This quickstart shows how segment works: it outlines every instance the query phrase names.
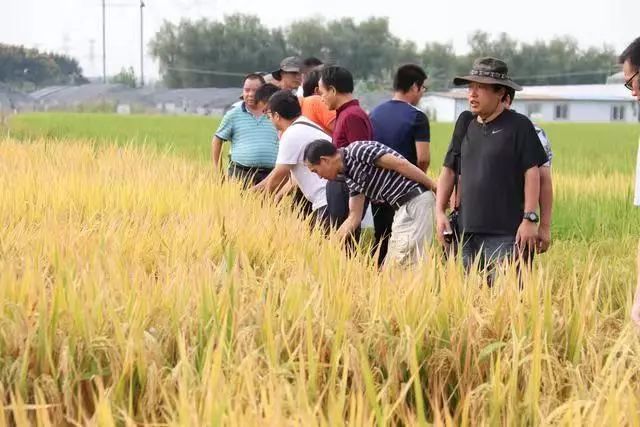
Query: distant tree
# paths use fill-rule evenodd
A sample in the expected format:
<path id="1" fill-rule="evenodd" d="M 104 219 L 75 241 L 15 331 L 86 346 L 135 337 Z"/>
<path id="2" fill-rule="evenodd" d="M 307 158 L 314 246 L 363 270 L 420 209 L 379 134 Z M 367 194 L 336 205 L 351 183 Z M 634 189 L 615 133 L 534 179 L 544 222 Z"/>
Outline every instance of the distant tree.
<path id="1" fill-rule="evenodd" d="M 293 53 L 301 57 L 317 56 L 326 62 L 334 62 L 335 58 L 330 57 L 334 52 L 330 52 L 330 46 L 331 36 L 324 21 L 320 19 L 311 18 L 294 22 L 288 27 L 285 33 L 287 41 Z"/>
<path id="2" fill-rule="evenodd" d="M 429 77 L 429 82 L 432 90 L 440 90 L 445 89 L 450 86 L 453 77 L 459 70 L 460 61 L 455 53 L 451 43 L 445 44 L 436 42 L 432 42 L 425 45 L 420 55 L 422 64 Z"/>
<path id="3" fill-rule="evenodd" d="M 35 49 L 28 49 L 23 46 L 0 44 L 0 81 L 21 89 L 26 88 L 30 89 L 50 85 L 82 84 L 87 82 L 83 75 L 77 60 L 63 55 L 41 52 Z"/>
<path id="4" fill-rule="evenodd" d="M 505 60 L 509 66 L 511 75 L 523 85 L 591 84 L 604 82 L 607 76 L 615 70 L 615 52 L 612 47 L 606 45 L 601 48 L 580 49 L 578 42 L 574 38 L 566 36 L 554 38 L 548 42 L 538 41 L 531 43 L 518 42 L 503 32 L 493 39 L 487 32 L 475 32 L 469 38 L 470 52 L 463 61 L 468 69 L 474 59 L 481 56 L 494 56 Z"/>
<path id="5" fill-rule="evenodd" d="M 177 25 L 165 21 L 150 43 L 151 54 L 160 62 L 160 73 L 166 85 L 170 87 L 226 87 L 239 86 L 245 73 L 257 71 L 273 71 L 288 52 L 285 36 L 281 30 L 271 30 L 262 25 L 256 16 L 236 14 L 225 17 L 222 22 L 207 21 L 203 19 L 196 21 L 183 20 Z"/>
<path id="6" fill-rule="evenodd" d="M 110 83 L 122 84 L 132 88 L 135 88 L 137 85 L 137 81 L 135 73 L 133 67 L 130 66 L 128 69 L 122 68 L 121 71 L 110 79 Z"/>
<path id="7" fill-rule="evenodd" d="M 482 31 L 473 32 L 468 39 L 469 53 L 457 56 L 451 44 L 428 43 L 420 50 L 414 43 L 399 39 L 390 32 L 388 18 L 371 18 L 358 22 L 349 17 L 328 21 L 316 17 L 294 22 L 285 29 L 267 29 L 256 16 L 238 14 L 225 17 L 223 21 L 182 21 L 177 25 L 166 21 L 150 43 L 151 53 L 160 63 L 160 74 L 168 87 L 240 86 L 243 75 L 249 72 L 274 70 L 283 57 L 293 54 L 303 57 L 316 56 L 328 63 L 338 63 L 349 68 L 356 79 L 368 81 L 367 86 L 386 85 L 398 65 L 411 62 L 422 64 L 428 72 L 433 89 L 444 89 L 450 86 L 454 75 L 468 72 L 475 58 L 490 55 L 507 61 L 511 74 L 524 84 L 575 84 L 604 82 L 607 73 L 614 71 L 615 53 L 610 47 L 580 49 L 576 40 L 569 37 L 560 37 L 547 42 L 522 43 L 504 33 L 494 36 Z"/>

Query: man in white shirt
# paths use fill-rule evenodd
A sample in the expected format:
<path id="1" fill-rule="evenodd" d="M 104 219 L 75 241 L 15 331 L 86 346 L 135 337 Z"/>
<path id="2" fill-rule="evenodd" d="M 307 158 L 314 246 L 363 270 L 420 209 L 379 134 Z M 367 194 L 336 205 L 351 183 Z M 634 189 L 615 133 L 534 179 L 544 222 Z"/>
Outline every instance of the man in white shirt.
<path id="1" fill-rule="evenodd" d="M 298 99 L 291 91 L 282 90 L 272 95 L 268 102 L 266 113 L 281 134 L 275 169 L 254 189 L 265 191 L 280 198 L 297 184 L 306 199 L 311 203 L 314 222 L 322 224 L 327 230 L 332 220 L 331 208 L 327 205 L 326 190 L 326 180 L 319 177 L 313 173 L 305 166 L 303 156 L 306 147 L 312 142 L 318 140 L 324 140 L 331 141 L 331 137 L 327 134 L 317 125 L 310 120 L 301 115 L 301 107 Z"/>
<path id="2" fill-rule="evenodd" d="M 640 36 L 631 43 L 619 57 L 619 61 L 622 65 L 625 82 L 625 87 L 630 90 L 632 95 L 640 102 Z M 638 273 L 635 296 L 631 312 L 632 321 L 640 328 L 640 246 L 639 244 L 637 259 L 637 263 Z M 634 204 L 640 207 L 640 153 L 639 151 L 637 162 L 635 191 Z"/>

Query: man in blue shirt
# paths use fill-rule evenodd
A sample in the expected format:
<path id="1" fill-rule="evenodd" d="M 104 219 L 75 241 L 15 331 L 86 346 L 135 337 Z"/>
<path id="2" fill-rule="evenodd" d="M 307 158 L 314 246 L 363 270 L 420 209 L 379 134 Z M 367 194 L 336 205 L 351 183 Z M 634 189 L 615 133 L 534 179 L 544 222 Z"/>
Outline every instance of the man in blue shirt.
<path id="1" fill-rule="evenodd" d="M 420 101 L 426 89 L 424 84 L 427 78 L 425 71 L 417 65 L 409 64 L 401 66 L 397 71 L 394 80 L 394 98 L 377 106 L 371 113 L 370 118 L 372 123 L 374 140 L 386 145 L 399 153 L 409 161 L 423 171 L 427 171 L 430 160 L 430 132 L 429 121 L 425 114 L 416 107 Z M 382 265 L 386 256 L 391 228 L 394 218 L 395 211 L 390 205 L 376 201 L 372 201 L 372 209 L 375 231 L 375 240 L 374 251 L 378 251 L 378 266 Z"/>
<path id="2" fill-rule="evenodd" d="M 246 181 L 253 186 L 263 180 L 271 171 L 274 167 L 278 151 L 278 138 L 276 129 L 256 101 L 255 93 L 264 83 L 264 78 L 257 74 L 249 74 L 245 79 L 243 87 L 243 104 L 227 112 L 224 117 L 212 140 L 212 158 L 215 169 L 221 168 L 220 159 L 224 141 L 230 141 L 230 159 L 228 175 Z"/>

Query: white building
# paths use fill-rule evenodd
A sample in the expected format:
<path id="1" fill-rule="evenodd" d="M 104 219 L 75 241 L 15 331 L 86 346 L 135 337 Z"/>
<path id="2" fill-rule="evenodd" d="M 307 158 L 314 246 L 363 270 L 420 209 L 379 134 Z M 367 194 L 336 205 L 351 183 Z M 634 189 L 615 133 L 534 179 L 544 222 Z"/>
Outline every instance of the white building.
<path id="1" fill-rule="evenodd" d="M 631 95 L 630 91 L 621 84 L 602 84 L 600 85 L 543 86 L 529 86 L 517 93 L 513 107 L 516 111 L 544 122 L 640 122 L 640 105 Z M 455 122 L 460 114 L 468 109 L 467 94 L 467 88 L 455 89 L 448 92 L 428 94 L 423 100 L 421 106 L 430 116 L 433 121 L 448 122 Z"/>

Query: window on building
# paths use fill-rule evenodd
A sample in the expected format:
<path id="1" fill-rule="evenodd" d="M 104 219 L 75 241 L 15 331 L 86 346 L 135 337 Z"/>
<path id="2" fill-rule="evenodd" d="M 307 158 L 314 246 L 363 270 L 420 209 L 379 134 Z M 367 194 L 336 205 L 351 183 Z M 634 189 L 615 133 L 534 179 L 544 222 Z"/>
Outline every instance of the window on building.
<path id="1" fill-rule="evenodd" d="M 625 120 L 626 110 L 625 106 L 621 105 L 616 105 L 612 106 L 612 112 L 611 117 L 613 121 L 623 121 Z"/>
<path id="2" fill-rule="evenodd" d="M 527 106 L 527 116 L 530 118 L 536 115 L 540 115 L 542 112 L 542 105 L 539 103 L 529 103 Z"/>
<path id="3" fill-rule="evenodd" d="M 568 104 L 559 104 L 555 106 L 555 114 L 554 116 L 555 120 L 567 120 L 568 118 L 569 107 Z"/>

